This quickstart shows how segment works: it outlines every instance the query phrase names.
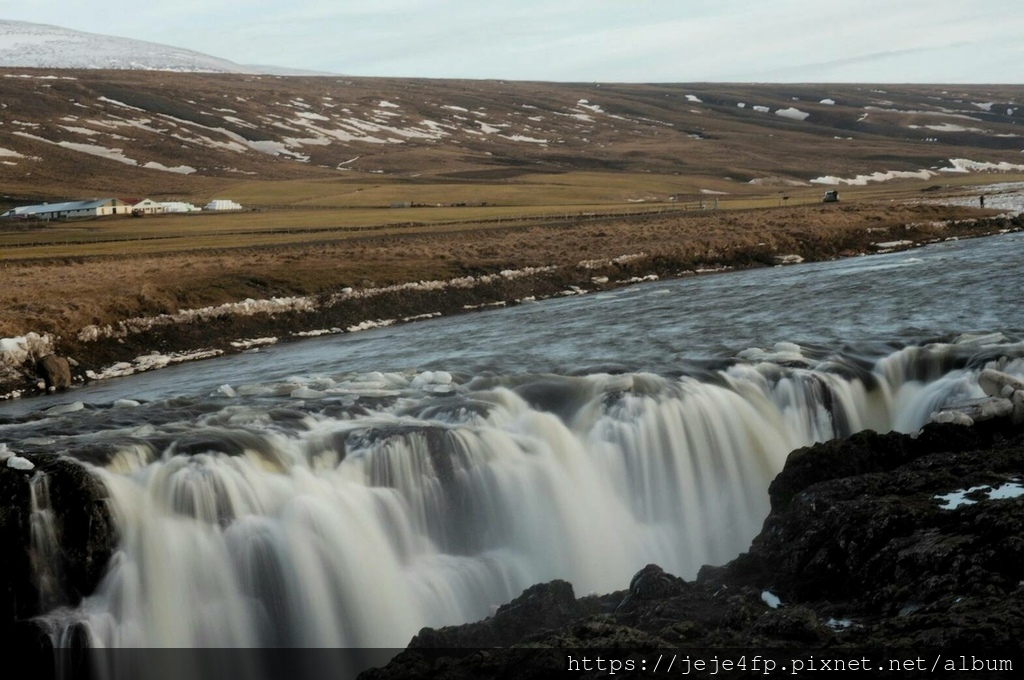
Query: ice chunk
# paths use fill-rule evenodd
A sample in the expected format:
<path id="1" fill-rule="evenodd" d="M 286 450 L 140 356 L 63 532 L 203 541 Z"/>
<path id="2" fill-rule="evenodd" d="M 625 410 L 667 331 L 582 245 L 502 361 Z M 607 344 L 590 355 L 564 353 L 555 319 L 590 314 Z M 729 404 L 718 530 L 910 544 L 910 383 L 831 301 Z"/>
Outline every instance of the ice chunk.
<path id="1" fill-rule="evenodd" d="M 1024 390 L 1024 381 L 1013 376 L 994 369 L 986 368 L 979 373 L 978 382 L 979 385 L 985 393 L 992 397 L 1000 397 L 1007 398 L 1011 397 L 1014 391 Z"/>
<path id="2" fill-rule="evenodd" d="M 955 424 L 968 427 L 973 426 L 974 422 L 970 416 L 960 411 L 954 410 L 947 410 L 932 413 L 929 420 L 934 423 L 944 423 Z"/>
<path id="3" fill-rule="evenodd" d="M 52 416 L 75 412 L 85 408 L 84 402 L 79 401 L 68 404 L 55 406 L 45 411 L 46 414 Z"/>
<path id="4" fill-rule="evenodd" d="M 16 455 L 6 458 L 7 467 L 13 469 L 26 471 L 34 469 L 35 466 L 32 462 L 25 458 Z"/>
<path id="5" fill-rule="evenodd" d="M 302 386 L 290 392 L 290 397 L 297 399 L 318 399 L 327 396 L 325 392 L 314 390 L 308 387 Z"/>

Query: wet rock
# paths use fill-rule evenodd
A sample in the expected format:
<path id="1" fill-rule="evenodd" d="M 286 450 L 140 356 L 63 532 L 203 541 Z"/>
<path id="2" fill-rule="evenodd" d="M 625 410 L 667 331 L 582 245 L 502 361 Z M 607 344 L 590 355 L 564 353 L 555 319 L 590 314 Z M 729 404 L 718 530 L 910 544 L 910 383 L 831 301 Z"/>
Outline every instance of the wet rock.
<path id="1" fill-rule="evenodd" d="M 96 588 L 118 543 L 117 532 L 107 504 L 108 491 L 84 466 L 72 460 L 55 456 L 25 454 L 35 467 L 31 472 L 0 466 L 0 495 L 5 501 L 0 507 L 0 598 L 0 630 L 61 605 L 73 606 Z M 45 542 L 45 549 L 40 549 L 40 530 L 50 530 L 53 540 Z M 33 524 L 37 528 L 34 545 Z"/>
<path id="2" fill-rule="evenodd" d="M 771 486 L 772 511 L 749 553 L 766 581 L 797 599 L 855 598 L 889 608 L 916 600 L 927 601 L 965 587 L 983 590 L 990 586 L 1003 591 L 1017 582 L 1009 565 L 1024 556 L 1024 541 L 1017 539 L 1024 530 L 1024 498 L 976 501 L 951 510 L 944 506 L 942 495 L 975 487 L 992 489 L 1024 476 L 1024 439 L 1019 432 L 1011 441 L 973 431 L 983 448 L 962 450 L 966 440 L 940 438 L 952 426 L 930 427 L 920 436 L 869 433 L 795 452 Z"/>
<path id="3" fill-rule="evenodd" d="M 71 387 L 71 372 L 70 365 L 67 359 L 61 356 L 54 354 L 48 354 L 37 360 L 36 366 L 38 374 L 43 379 L 48 390 L 63 390 Z"/>
<path id="4" fill-rule="evenodd" d="M 618 609 L 622 610 L 637 606 L 640 602 L 667 598 L 673 595 L 685 592 L 687 584 L 683 579 L 666 573 L 662 568 L 657 565 L 649 564 L 635 574 L 630 583 L 628 592 Z"/>
<path id="5" fill-rule="evenodd" d="M 410 643 L 410 648 L 468 647 L 490 647 L 507 646 L 539 631 L 567 625 L 579 617 L 584 608 L 575 597 L 571 584 L 560 579 L 547 583 L 534 585 L 526 590 L 517 598 L 498 608 L 494 616 L 479 623 L 444 628 L 439 630 L 424 627 Z"/>
<path id="6" fill-rule="evenodd" d="M 817 647 L 831 639 L 833 635 L 819 620 L 813 611 L 805 607 L 787 607 L 766 612 L 753 623 L 753 634 L 768 641 L 782 640 L 792 643 L 802 643 L 812 647 Z"/>

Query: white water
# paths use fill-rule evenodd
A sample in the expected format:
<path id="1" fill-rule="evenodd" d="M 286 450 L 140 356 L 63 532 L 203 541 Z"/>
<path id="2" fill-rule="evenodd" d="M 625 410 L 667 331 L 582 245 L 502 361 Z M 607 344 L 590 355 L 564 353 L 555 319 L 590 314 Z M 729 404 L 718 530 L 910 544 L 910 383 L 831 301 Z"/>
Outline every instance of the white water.
<path id="1" fill-rule="evenodd" d="M 164 428 L 180 438 L 163 449 L 133 440 L 97 473 L 110 490 L 123 543 L 101 588 L 78 609 L 52 615 L 64 624 L 83 620 L 96 646 L 167 647 L 297 646 L 401 647 L 421 628 L 481 619 L 534 583 L 567 578 L 580 594 L 621 590 L 637 570 L 649 562 L 691 579 L 702 564 L 721 564 L 746 549 L 768 512 L 767 486 L 794 448 L 866 428 L 915 430 L 937 405 L 954 396 L 981 396 L 971 369 L 943 372 L 942 363 L 955 346 L 906 349 L 880 361 L 867 379 L 842 377 L 823 362 L 818 368 L 786 368 L 769 360 L 735 365 L 702 379 L 644 374 L 526 377 L 479 386 L 454 384 L 438 395 L 427 381 L 378 374 L 342 383 L 318 377 L 304 393 L 352 397 L 353 389 L 402 395 L 369 413 L 352 410 L 293 413 L 286 428 L 274 419 L 277 407 L 238 397 L 189 424 Z M 190 432 L 209 445 L 177 450 Z M 253 385 L 240 392 L 265 392 L 274 386 Z M 938 374 L 934 381 L 913 379 L 921 374 Z M 783 346 L 791 359 L 800 349 Z"/>
<path id="2" fill-rule="evenodd" d="M 34 475 L 30 482 L 30 535 L 31 545 L 29 554 L 40 602 L 40 609 L 47 610 L 63 603 L 64 598 L 59 585 L 61 563 L 58 534 L 50 497 L 49 478 L 40 472 Z"/>
<path id="3" fill-rule="evenodd" d="M 20 454 L 61 453 L 90 462 L 108 489 L 123 541 L 100 588 L 80 605 L 44 616 L 57 644 L 71 644 L 84 630 L 98 646 L 185 647 L 257 646 L 402 647 L 422 627 L 479 620 L 532 584 L 564 577 L 579 595 L 624 589 L 634 572 L 650 562 L 690 579 L 704 563 L 723 563 L 747 548 L 768 511 L 767 487 L 794 448 L 863 429 L 917 431 L 935 409 L 981 395 L 976 374 L 988 365 L 1024 377 L 1020 295 L 1022 233 L 969 242 L 946 243 L 914 252 L 673 281 L 294 344 L 91 386 L 40 401 L 0 404 L 0 445 Z M 41 588 L 56 572 L 48 571 L 47 504 L 38 496 L 38 533 L 33 533 Z"/>

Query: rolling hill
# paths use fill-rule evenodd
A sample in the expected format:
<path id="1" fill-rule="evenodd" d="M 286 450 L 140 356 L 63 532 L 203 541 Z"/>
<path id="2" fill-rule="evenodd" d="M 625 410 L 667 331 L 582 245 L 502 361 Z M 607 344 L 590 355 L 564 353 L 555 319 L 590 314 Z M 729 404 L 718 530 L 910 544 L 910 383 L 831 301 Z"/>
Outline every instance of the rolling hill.
<path id="1" fill-rule="evenodd" d="M 509 182 L 520 176 L 585 171 L 682 176 L 688 189 L 740 193 L 752 188 L 860 184 L 907 177 L 920 179 L 979 170 L 1024 170 L 1024 86 L 923 86 L 716 84 L 599 84 L 275 76 L 248 74 L 10 68 L 0 70 L 0 189 L 8 202 L 108 194 L 190 196 L 230 181 L 350 178 L 405 182 Z"/>
<path id="2" fill-rule="evenodd" d="M 173 71 L 177 72 L 282 73 L 287 70 L 270 67 L 243 66 L 227 60 L 189 50 L 147 41 L 83 32 L 57 26 L 18 21 L 0 20 L 0 66 L 22 68 L 64 68 Z"/>

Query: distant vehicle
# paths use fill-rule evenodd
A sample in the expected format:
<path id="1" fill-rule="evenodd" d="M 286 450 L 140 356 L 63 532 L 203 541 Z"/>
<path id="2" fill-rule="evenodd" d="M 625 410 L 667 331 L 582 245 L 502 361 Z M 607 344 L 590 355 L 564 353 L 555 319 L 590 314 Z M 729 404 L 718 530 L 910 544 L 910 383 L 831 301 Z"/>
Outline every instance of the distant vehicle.
<path id="1" fill-rule="evenodd" d="M 829 190 L 825 191 L 822 199 L 822 203 L 837 202 L 839 199 L 837 190 Z"/>

